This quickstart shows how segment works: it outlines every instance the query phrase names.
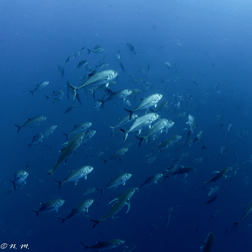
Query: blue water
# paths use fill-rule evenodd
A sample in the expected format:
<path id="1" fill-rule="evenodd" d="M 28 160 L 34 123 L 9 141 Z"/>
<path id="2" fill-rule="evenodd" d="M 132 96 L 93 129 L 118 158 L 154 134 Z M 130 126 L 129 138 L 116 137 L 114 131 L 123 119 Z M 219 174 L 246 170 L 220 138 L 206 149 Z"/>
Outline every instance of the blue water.
<path id="1" fill-rule="evenodd" d="M 74 1 L 1 0 L 0 5 L 0 15 L 1 131 L 1 174 L 0 243 L 15 244 L 19 250 L 21 244 L 29 244 L 30 251 L 84 251 L 80 241 L 92 246 L 97 241 L 104 241 L 117 238 L 125 240 L 124 245 L 138 244 L 134 251 L 198 251 L 209 231 L 214 233 L 213 251 L 251 251 L 251 235 L 250 228 L 252 216 L 248 215 L 236 228 L 232 229 L 233 223 L 239 220 L 251 200 L 251 131 L 251 79 L 252 38 L 251 31 L 251 15 L 252 5 L 250 1 L 199 0 L 177 1 L 122 1 L 110 0 Z M 139 94 L 135 100 L 130 98 L 133 110 L 139 103 L 139 99 L 155 93 L 161 93 L 169 102 L 169 107 L 159 112 L 161 117 L 173 120 L 175 124 L 167 134 L 163 133 L 158 139 L 138 147 L 138 141 L 132 132 L 124 144 L 122 135 L 110 137 L 110 127 L 117 124 L 118 118 L 128 115 L 122 102 L 115 104 L 107 103 L 101 111 L 95 112 L 92 95 L 81 90 L 79 94 L 84 106 L 77 105 L 69 114 L 61 115 L 73 102 L 67 99 L 66 80 L 77 87 L 80 83 L 80 77 L 88 72 L 83 68 L 76 69 L 78 62 L 87 59 L 93 69 L 105 54 L 109 68 L 119 72 L 117 83 L 110 88 L 114 91 L 137 88 L 144 90 L 144 81 L 152 82 L 153 86 Z M 57 183 L 46 173 L 57 161 L 61 144 L 66 140 L 62 134 L 70 131 L 74 125 L 90 120 L 96 134 L 85 147 L 81 148 L 55 171 L 54 178 L 61 180 L 65 178 L 68 171 L 87 165 L 93 166 L 94 170 L 86 180 L 82 179 L 76 186 L 72 183 L 65 183 L 60 190 Z M 118 218 L 106 220 L 93 229 L 91 219 L 101 219 L 109 210 L 108 202 L 117 197 L 130 187 L 138 187 L 147 178 L 167 168 L 185 153 L 188 155 L 179 163 L 184 166 L 193 166 L 196 170 L 185 179 L 183 175 L 170 178 L 163 183 L 143 188 L 133 196 L 129 213 L 125 214 L 126 208 L 119 212 Z M 237 164 L 239 168 L 235 176 L 215 182 L 220 188 L 215 202 L 204 206 L 211 183 L 202 191 L 203 183 L 213 176 L 212 172 Z M 201 145 L 196 143 L 179 150 L 186 138 L 186 125 L 188 114 L 194 115 L 199 130 L 205 131 L 204 144 L 207 148 L 201 152 Z M 92 187 L 102 188 L 111 178 L 128 171 L 134 176 L 123 186 L 105 191 L 102 197 L 98 191 L 83 197 L 86 189 Z M 87 217 L 69 219 L 63 224 L 55 217 L 64 217 L 81 202 L 91 197 L 98 203 L 91 206 Z M 150 165 L 146 164 L 147 157 L 151 152 L 151 148 L 174 134 L 182 134 L 182 140 L 161 153 L 153 152 L 157 159 Z M 39 208 L 39 203 L 44 203 L 60 197 L 66 201 L 57 213 L 41 213 L 39 218 L 29 210 Z M 85 158 L 86 153 L 104 151 L 103 159 L 130 143 L 132 144 L 122 160 L 109 161 L 104 165 L 100 157 Z M 62 79 L 56 65 L 63 65 L 68 56 L 75 53 L 83 46 L 92 49 L 95 45 L 99 45 L 107 51 L 103 54 L 87 53 L 87 49 L 65 65 L 65 75 Z M 13 191 L 13 186 L 9 180 L 15 172 L 23 168 L 29 172 L 26 186 Z M 31 148 L 27 146 L 36 134 L 42 132 L 53 124 L 59 125 L 53 134 L 41 144 Z M 39 115 L 47 116 L 47 120 L 31 129 L 25 127 L 17 134 L 14 124 L 22 125 L 27 119 Z M 178 110 L 174 112 L 174 106 L 179 99 L 171 100 L 174 94 L 186 97 L 189 93 L 193 96 L 189 103 L 183 102 Z M 62 90 L 65 94 L 62 100 L 53 103 L 45 98 L 54 90 Z M 49 80 L 49 85 L 32 96 L 28 91 L 34 89 L 37 84 Z M 119 49 L 121 53 L 121 61 L 126 69 L 124 73 L 115 58 Z M 125 43 L 130 42 L 139 53 L 132 56 Z M 174 208 L 168 229 L 166 225 L 167 214 L 170 207 Z M 217 116 L 223 114 L 222 128 L 216 127 Z M 226 146 L 228 152 L 219 156 L 221 146 Z M 134 83 L 133 79 L 142 78 L 142 83 Z M 193 163 L 196 158 L 203 158 L 201 163 Z M 172 64 L 170 70 L 165 66 L 165 62 Z M 186 113 L 185 117 L 176 118 L 182 112 Z M 113 251 L 124 251 L 122 246 Z M 160 81 L 172 78 L 169 83 Z M 227 131 L 230 122 L 234 126 Z"/>

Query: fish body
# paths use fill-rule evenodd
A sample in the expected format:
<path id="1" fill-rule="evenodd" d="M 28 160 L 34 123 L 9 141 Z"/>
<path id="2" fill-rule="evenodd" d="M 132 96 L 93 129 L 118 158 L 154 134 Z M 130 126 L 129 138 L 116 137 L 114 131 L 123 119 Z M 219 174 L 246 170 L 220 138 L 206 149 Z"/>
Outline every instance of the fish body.
<path id="1" fill-rule="evenodd" d="M 88 49 L 86 50 L 88 50 L 88 54 L 91 52 L 96 53 L 94 54 L 104 53 L 105 51 L 103 48 L 95 46 L 92 50 Z"/>
<path id="2" fill-rule="evenodd" d="M 63 115 L 70 112 L 71 111 L 75 108 L 76 104 L 75 103 L 70 106 L 64 111 L 62 115 Z"/>
<path id="3" fill-rule="evenodd" d="M 203 204 L 205 205 L 209 204 L 215 201 L 217 197 L 217 195 L 213 195 L 215 196 L 211 196 L 209 200 Z"/>
<path id="4" fill-rule="evenodd" d="M 238 221 L 239 222 L 235 222 L 233 227 L 234 227 L 244 219 L 252 210 L 252 201 L 251 201 L 245 210 L 242 216 Z"/>
<path id="5" fill-rule="evenodd" d="M 52 95 L 47 96 L 46 94 L 47 100 L 50 98 L 54 100 L 54 101 L 58 101 L 58 100 L 62 99 L 62 98 L 64 95 L 63 91 L 60 90 L 54 91 L 50 94 Z"/>
<path id="6" fill-rule="evenodd" d="M 112 240 L 111 240 L 103 242 L 98 242 L 94 245 L 90 246 L 88 246 L 85 244 L 81 242 L 85 247 L 83 248 L 85 249 L 90 248 L 94 250 L 103 250 L 112 249 L 117 247 L 121 245 L 126 241 L 118 239 L 114 239 Z"/>
<path id="7" fill-rule="evenodd" d="M 57 127 L 57 125 L 53 125 L 47 129 L 44 133 L 44 135 L 43 133 L 44 138 L 48 138 L 48 137 L 51 133 L 52 135 L 54 131 Z"/>
<path id="8" fill-rule="evenodd" d="M 77 184 L 79 180 L 79 179 L 83 178 L 87 179 L 87 175 L 92 172 L 94 168 L 90 166 L 84 166 L 80 168 L 75 170 L 71 171 L 70 175 L 64 180 L 62 182 L 55 180 L 55 181 L 59 183 L 59 189 L 62 185 L 63 184 L 67 182 L 71 182 L 71 181 L 75 182 L 75 185 L 77 185 Z"/>
<path id="9" fill-rule="evenodd" d="M 88 212 L 89 207 L 93 204 L 94 200 L 93 199 L 89 199 L 84 201 L 75 208 L 71 210 L 71 213 L 65 218 L 59 218 L 57 219 L 61 219 L 63 224 L 65 221 L 66 220 L 72 218 L 72 217 L 81 215 Z"/>
<path id="10" fill-rule="evenodd" d="M 124 252 L 130 252 L 134 249 L 135 249 L 137 245 L 133 244 L 129 246 L 127 246 L 124 248 L 126 249 L 122 251 Z"/>
<path id="11" fill-rule="evenodd" d="M 188 124 L 189 128 L 189 131 L 194 135 L 196 135 L 196 130 L 197 126 L 195 120 L 193 116 L 189 114 L 188 117 L 188 122 L 185 124 Z"/>
<path id="12" fill-rule="evenodd" d="M 207 236 L 202 246 L 201 247 L 201 252 L 210 252 L 212 248 L 213 244 L 214 236 L 212 232 L 210 232 Z"/>
<path id="13" fill-rule="evenodd" d="M 219 190 L 219 186 L 214 186 L 216 187 L 211 188 L 208 194 L 208 198 L 209 197 L 213 194 Z"/>
<path id="14" fill-rule="evenodd" d="M 177 170 L 172 174 L 175 175 L 184 174 L 185 172 L 186 176 L 184 177 L 187 177 L 188 173 L 196 170 L 194 169 L 196 168 L 190 167 L 178 167 Z"/>
<path id="15" fill-rule="evenodd" d="M 99 157 L 103 155 L 105 153 L 102 151 L 97 151 L 99 152 L 94 152 L 90 154 L 86 155 L 86 157 Z"/>
<path id="16" fill-rule="evenodd" d="M 88 64 L 87 60 L 83 60 L 78 63 L 76 68 L 80 68 L 83 64 L 84 66 Z"/>
<path id="17" fill-rule="evenodd" d="M 121 58 L 119 49 L 118 52 L 115 57 L 116 57 L 116 60 L 120 60 Z"/>
<path id="18" fill-rule="evenodd" d="M 85 196 L 90 194 L 96 191 L 97 190 L 99 190 L 94 187 L 90 187 L 92 188 L 88 188 L 83 194 Z"/>
<path id="19" fill-rule="evenodd" d="M 85 135 L 83 139 L 81 144 L 86 144 L 96 133 L 96 131 L 94 130 L 89 130 L 85 132 Z"/>
<path id="20" fill-rule="evenodd" d="M 216 171 L 215 173 L 217 173 L 213 178 L 206 182 L 204 182 L 204 184 L 208 184 L 209 183 L 214 182 L 219 179 L 223 177 L 223 176 L 226 177 L 226 174 L 229 169 L 230 168 L 225 168 L 220 171 Z"/>
<path id="21" fill-rule="evenodd" d="M 64 161 L 66 161 L 69 156 L 74 153 L 81 144 L 85 136 L 85 133 L 83 132 L 79 132 L 68 142 L 67 143 L 65 147 L 61 150 L 61 152 L 60 156 L 57 161 L 53 168 L 50 170 L 49 170 L 47 174 L 53 174 L 54 170 Z"/>
<path id="22" fill-rule="evenodd" d="M 35 125 L 41 125 L 39 124 L 47 119 L 47 117 L 43 116 L 38 116 L 36 117 L 35 117 L 27 119 L 27 120 L 22 126 L 16 125 L 14 125 L 18 128 L 17 132 L 19 132 L 21 128 L 26 127 L 31 127 Z"/>
<path id="23" fill-rule="evenodd" d="M 37 145 L 42 142 L 42 141 L 44 137 L 42 133 L 39 133 L 35 135 L 32 140 L 31 144 L 28 144 L 29 148 L 30 147 L 34 145 Z"/>
<path id="24" fill-rule="evenodd" d="M 125 117 L 119 119 L 119 121 L 117 125 L 113 127 L 111 125 L 110 128 L 112 129 L 112 133 L 113 133 L 115 128 L 120 127 L 127 124 L 128 123 L 138 118 L 138 115 L 134 114 L 133 113 L 130 119 L 130 115 L 125 116 Z"/>
<path id="25" fill-rule="evenodd" d="M 118 158 L 120 159 L 129 149 L 127 148 L 122 148 L 120 149 L 111 155 L 108 159 L 102 161 L 104 161 L 104 165 L 107 161 Z"/>
<path id="26" fill-rule="evenodd" d="M 129 133 L 131 132 L 138 131 L 138 134 L 140 134 L 142 129 L 145 127 L 149 127 L 153 122 L 159 118 L 159 115 L 155 113 L 149 113 L 147 114 L 137 118 L 128 131 L 121 129 L 125 134 L 124 141 L 125 142 L 127 138 Z"/>
<path id="27" fill-rule="evenodd" d="M 128 89 L 123 89 L 125 90 L 121 90 L 116 92 L 112 92 L 109 97 L 105 100 L 106 102 L 109 101 L 114 101 L 121 100 L 125 101 L 128 96 L 131 95 L 132 91 Z"/>
<path id="28" fill-rule="evenodd" d="M 162 173 L 158 173 L 145 180 L 143 184 L 138 188 L 140 188 L 151 185 L 152 184 L 157 184 L 159 179 L 161 179 L 163 175 Z"/>
<path id="29" fill-rule="evenodd" d="M 164 95 L 160 94 L 153 94 L 143 99 L 140 100 L 142 100 L 140 104 L 133 110 L 124 109 L 126 110 L 126 111 L 130 113 L 130 118 L 132 114 L 132 113 L 140 110 L 146 110 L 146 114 L 147 113 L 149 108 L 153 106 L 157 106 L 156 105 L 162 97 Z"/>
<path id="30" fill-rule="evenodd" d="M 111 201 L 110 203 L 114 201 L 116 201 L 116 202 L 108 213 L 102 219 L 98 220 L 90 220 L 94 222 L 95 222 L 93 228 L 101 222 L 105 221 L 106 220 L 111 217 L 112 217 L 116 214 L 126 205 L 128 206 L 127 214 L 130 209 L 130 200 L 134 194 L 137 188 L 131 188 L 127 190 L 121 195 L 121 196 Z"/>
<path id="31" fill-rule="evenodd" d="M 161 119 L 154 124 L 153 125 L 150 129 L 146 136 L 135 136 L 140 140 L 139 145 L 140 146 L 143 140 L 146 140 L 147 141 L 149 137 L 158 132 L 161 132 L 162 134 L 162 131 L 168 123 L 168 120 L 166 119 Z"/>
<path id="32" fill-rule="evenodd" d="M 165 100 L 161 103 L 160 102 L 160 106 L 159 104 L 156 108 L 152 109 L 149 109 L 153 112 L 156 112 L 160 111 L 164 108 L 167 108 L 168 106 L 168 102 L 169 101 Z"/>
<path id="33" fill-rule="evenodd" d="M 136 53 L 137 55 L 138 51 L 136 51 L 134 46 L 131 44 L 127 42 L 126 44 L 130 52 L 135 55 Z"/>
<path id="34" fill-rule="evenodd" d="M 9 180 L 13 183 L 14 186 L 15 191 L 16 189 L 16 185 L 22 186 L 26 184 L 26 180 L 29 174 L 28 172 L 24 170 L 21 170 L 15 173 L 14 174 L 14 180 L 10 180 L 12 179 Z"/>
<path id="35" fill-rule="evenodd" d="M 168 215 L 166 227 L 168 228 L 169 226 L 170 219 L 173 211 L 173 207 L 170 207 L 168 210 Z"/>
<path id="36" fill-rule="evenodd" d="M 67 138 L 68 140 L 69 135 L 74 134 L 81 132 L 86 132 L 88 128 L 89 128 L 93 125 L 92 124 L 91 122 L 84 122 L 86 123 L 82 123 L 74 126 L 71 132 L 68 134 L 63 133 Z"/>
<path id="37" fill-rule="evenodd" d="M 120 184 L 125 185 L 127 180 L 129 180 L 131 178 L 132 174 L 128 173 L 124 173 L 124 174 L 118 176 L 110 180 L 108 184 L 102 189 L 98 189 L 101 191 L 102 195 L 105 189 L 114 188 L 116 189 Z"/>
<path id="38" fill-rule="evenodd" d="M 28 91 L 31 92 L 32 96 L 35 91 L 39 91 L 49 84 L 49 81 L 45 81 L 41 83 L 36 85 L 35 89 L 32 91 Z"/>
<path id="39" fill-rule="evenodd" d="M 54 211 L 58 212 L 59 207 L 60 207 L 64 204 L 65 200 L 59 199 L 54 199 L 56 200 L 51 200 L 50 202 L 43 204 L 45 203 L 41 203 L 42 206 L 41 206 L 39 210 L 33 210 L 31 211 L 36 212 L 37 216 L 38 218 L 39 216 L 39 212 L 43 212 L 42 211 L 46 212 L 50 212 Z"/>
<path id="40" fill-rule="evenodd" d="M 182 136 L 180 135 L 175 135 L 171 137 L 165 141 L 161 142 L 160 144 L 155 147 L 152 147 L 153 151 L 155 149 L 160 149 L 162 152 L 162 149 L 165 149 L 169 147 L 182 138 Z"/>
<path id="41" fill-rule="evenodd" d="M 207 147 L 203 146 L 203 141 L 204 135 L 203 131 L 200 131 L 196 136 L 193 143 L 197 142 L 196 141 L 200 143 L 201 145 L 202 143 L 202 148 L 201 149 L 205 148 Z"/>

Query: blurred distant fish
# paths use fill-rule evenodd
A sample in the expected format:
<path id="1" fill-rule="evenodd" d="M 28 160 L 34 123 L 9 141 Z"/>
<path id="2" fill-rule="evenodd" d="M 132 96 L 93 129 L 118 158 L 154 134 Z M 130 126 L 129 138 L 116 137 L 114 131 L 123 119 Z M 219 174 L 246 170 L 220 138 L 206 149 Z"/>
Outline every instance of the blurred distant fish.
<path id="1" fill-rule="evenodd" d="M 120 60 L 121 59 L 120 52 L 118 49 L 118 53 L 116 55 L 116 60 Z"/>
<path id="2" fill-rule="evenodd" d="M 151 185 L 152 184 L 156 184 L 158 183 L 158 179 L 159 181 L 162 177 L 163 175 L 162 173 L 158 173 L 154 175 L 144 181 L 139 188 L 140 188 Z"/>
<path id="3" fill-rule="evenodd" d="M 10 180 L 12 179 L 9 180 L 13 183 L 14 186 L 15 191 L 16 189 L 16 185 L 22 186 L 26 184 L 26 180 L 29 174 L 28 172 L 24 170 L 21 170 L 15 173 L 14 174 L 14 180 Z"/>
<path id="4" fill-rule="evenodd" d="M 86 123 L 82 123 L 74 126 L 72 130 L 69 134 L 63 133 L 63 135 L 65 135 L 68 140 L 69 136 L 69 135 L 74 134 L 81 132 L 86 132 L 88 129 L 89 128 L 93 125 L 92 124 L 91 122 L 84 122 Z"/>
<path id="5" fill-rule="evenodd" d="M 216 115 L 217 117 L 217 122 L 216 127 L 220 127 L 220 130 L 223 125 L 221 122 L 223 117 L 223 116 L 221 113 L 220 115 Z"/>
<path id="6" fill-rule="evenodd" d="M 93 199 L 89 199 L 84 201 L 75 208 L 73 209 L 71 209 L 71 213 L 65 218 L 57 218 L 63 221 L 62 222 L 62 223 L 66 222 L 64 221 L 71 218 L 75 216 L 79 216 L 85 214 L 83 213 L 88 212 L 89 207 L 93 204 L 94 200 Z"/>
<path id="7" fill-rule="evenodd" d="M 203 204 L 205 205 L 209 204 L 215 201 L 217 197 L 217 195 L 213 195 L 215 196 L 211 196 L 209 200 Z"/>
<path id="8" fill-rule="evenodd" d="M 64 66 L 62 67 L 59 65 L 57 65 L 57 69 L 58 69 L 61 75 L 61 77 L 64 77 Z"/>
<path id="9" fill-rule="evenodd" d="M 207 236 L 202 246 L 200 247 L 201 251 L 202 252 L 210 252 L 212 248 L 213 244 L 214 237 L 212 232 L 210 232 Z"/>
<path id="10" fill-rule="evenodd" d="M 86 154 L 85 156 L 86 158 L 89 157 L 99 157 L 103 155 L 105 153 L 102 151 L 98 151 L 100 152 L 94 152 L 90 154 Z"/>
<path id="11" fill-rule="evenodd" d="M 53 134 L 54 131 L 57 127 L 57 125 L 53 125 L 47 129 L 44 133 L 43 135 L 45 139 L 46 138 L 51 134 Z"/>
<path id="12" fill-rule="evenodd" d="M 133 244 L 129 246 L 125 246 L 125 250 L 122 251 L 124 252 L 130 252 L 137 247 L 135 246 L 137 245 Z"/>
<path id="13" fill-rule="evenodd" d="M 96 53 L 94 54 L 103 53 L 106 51 L 98 45 L 96 46 L 94 46 L 92 50 L 91 50 L 87 48 L 88 52 L 88 54 L 91 52 Z"/>
<path id="14" fill-rule="evenodd" d="M 233 228 L 241 222 L 252 210 L 252 201 L 251 201 L 245 210 L 242 216 L 238 221 L 234 223 Z"/>
<path id="15" fill-rule="evenodd" d="M 99 251 L 102 250 L 112 249 L 117 247 L 121 245 L 126 241 L 118 239 L 114 239 L 112 240 L 111 240 L 103 242 L 98 242 L 94 245 L 90 246 L 88 246 L 82 242 L 81 242 L 83 246 L 84 244 L 84 249 L 91 248 L 91 249 Z"/>
<path id="16" fill-rule="evenodd" d="M 49 81 L 45 81 L 41 83 L 37 85 L 36 85 L 35 89 L 32 91 L 28 91 L 31 92 L 32 96 L 35 91 L 39 91 L 49 84 Z"/>
<path id="17" fill-rule="evenodd" d="M 54 100 L 54 101 L 58 101 L 58 100 L 62 99 L 63 95 L 64 95 L 63 91 L 59 90 L 55 91 L 53 91 L 50 96 L 45 95 L 48 101 L 49 97 L 50 98 Z"/>
<path id="18" fill-rule="evenodd" d="M 121 157 L 130 149 L 126 148 L 122 148 L 120 149 L 114 153 L 107 159 L 103 159 L 104 163 L 104 164 L 108 161 L 113 159 L 117 159 L 117 157 L 120 161 L 121 159 Z"/>
<path id="19" fill-rule="evenodd" d="M 173 172 L 173 176 L 176 175 L 180 174 L 184 174 L 185 173 L 186 174 L 185 177 L 186 178 L 189 172 L 195 171 L 196 169 L 192 167 L 178 167 L 174 173 Z"/>
<path id="20" fill-rule="evenodd" d="M 130 94 L 131 96 L 132 91 L 128 89 L 124 89 L 116 92 L 112 92 L 114 91 L 109 90 L 109 97 L 104 101 L 102 102 L 106 102 L 110 101 L 115 102 L 121 100 L 125 101 Z"/>
<path id="21" fill-rule="evenodd" d="M 210 188 L 209 194 L 208 192 L 208 197 L 209 197 L 217 191 L 219 190 L 219 186 L 214 186 L 216 187 Z"/>
<path id="22" fill-rule="evenodd" d="M 96 191 L 97 190 L 99 190 L 94 187 L 92 187 L 87 189 L 86 190 L 83 194 L 85 196 L 90 194 Z"/>
<path id="23" fill-rule="evenodd" d="M 76 104 L 74 103 L 66 109 L 63 113 L 62 115 L 63 115 L 70 112 L 71 111 L 75 108 Z"/>
<path id="24" fill-rule="evenodd" d="M 22 126 L 16 125 L 14 126 L 18 127 L 17 133 L 18 132 L 19 132 L 21 128 L 26 127 L 31 127 L 35 125 L 41 125 L 39 124 L 47 119 L 47 117 L 43 116 L 36 116 L 38 117 L 29 118 Z"/>
<path id="25" fill-rule="evenodd" d="M 170 219 L 173 211 L 173 207 L 170 207 L 168 210 L 168 214 L 166 227 L 168 228 L 169 226 Z"/>
<path id="26" fill-rule="evenodd" d="M 230 123 L 228 126 L 228 131 L 230 131 L 230 130 L 233 126 L 234 125 Z"/>
<path id="27" fill-rule="evenodd" d="M 195 120 L 193 116 L 189 114 L 188 117 L 188 122 L 185 124 L 188 124 L 189 128 L 189 131 L 194 135 L 196 135 L 196 130 L 197 126 Z"/>
<path id="28" fill-rule="evenodd" d="M 84 65 L 84 66 L 88 64 L 88 61 L 87 60 L 83 60 L 78 63 L 76 68 L 79 68 Z"/>
<path id="29" fill-rule="evenodd" d="M 218 180 L 223 177 L 227 178 L 227 175 L 226 174 L 229 169 L 230 168 L 225 167 L 227 168 L 225 168 L 220 171 L 216 171 L 213 173 L 217 173 L 213 178 L 206 182 L 204 182 L 205 185 L 209 183 L 216 182 L 214 181 Z M 203 188 L 204 190 L 204 187 Z"/>
<path id="30" fill-rule="evenodd" d="M 36 213 L 37 217 L 39 217 L 39 212 L 45 211 L 46 212 L 50 212 L 54 211 L 58 212 L 59 207 L 60 207 L 64 204 L 65 200 L 59 199 L 54 199 L 56 200 L 51 200 L 50 202 L 43 204 L 45 203 L 41 203 L 42 206 L 41 206 L 39 210 L 30 210 Z"/>
<path id="31" fill-rule="evenodd" d="M 204 135 L 203 131 L 200 131 L 196 136 L 193 142 L 193 143 L 198 142 L 202 145 L 201 149 L 202 151 L 205 147 L 205 149 L 207 148 L 203 145 L 203 141 Z"/>
<path id="32" fill-rule="evenodd" d="M 31 144 L 28 144 L 29 147 L 32 147 L 33 145 L 37 145 L 42 142 L 42 141 L 44 137 L 42 133 L 39 133 L 35 135 L 32 140 Z"/>
<path id="33" fill-rule="evenodd" d="M 138 51 L 136 51 L 134 46 L 131 44 L 127 42 L 126 44 L 130 52 L 132 52 L 134 55 L 138 53 Z"/>
<path id="34" fill-rule="evenodd" d="M 171 137 L 165 141 L 161 142 L 160 144 L 155 147 L 152 147 L 153 150 L 158 149 L 160 149 L 160 153 L 163 149 L 165 149 L 169 147 L 182 138 L 182 136 L 180 135 L 175 135 Z"/>
<path id="35" fill-rule="evenodd" d="M 125 69 L 122 63 L 120 61 L 119 64 L 122 70 L 125 71 Z"/>
<path id="36" fill-rule="evenodd" d="M 71 182 L 71 181 L 75 182 L 75 185 L 77 185 L 77 184 L 79 180 L 79 179 L 83 178 L 87 179 L 87 175 L 92 172 L 94 168 L 90 166 L 84 166 L 80 168 L 72 171 L 71 172 L 69 176 L 61 182 L 62 181 L 55 180 L 58 184 L 59 182 L 59 188 L 61 188 L 62 184 L 66 183 L 67 182 Z"/>

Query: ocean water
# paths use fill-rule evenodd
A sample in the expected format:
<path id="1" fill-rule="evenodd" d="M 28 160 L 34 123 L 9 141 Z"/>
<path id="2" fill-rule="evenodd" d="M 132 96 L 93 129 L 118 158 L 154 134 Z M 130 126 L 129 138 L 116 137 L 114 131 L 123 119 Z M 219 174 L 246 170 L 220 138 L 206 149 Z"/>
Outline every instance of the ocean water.
<path id="1" fill-rule="evenodd" d="M 53 0 L 47 1 L 28 0 L 22 1 L 0 0 L 0 17 L 1 129 L 1 173 L 0 244 L 7 244 L 6 250 L 12 249 L 14 243 L 19 251 L 22 244 L 28 244 L 29 251 L 84 251 L 81 241 L 90 246 L 99 241 L 122 239 L 125 243 L 113 251 L 123 251 L 123 247 L 136 244 L 135 251 L 199 251 L 208 233 L 213 231 L 214 239 L 212 251 L 251 251 L 251 214 L 238 224 L 238 228 L 232 228 L 234 222 L 239 220 L 252 199 L 251 170 L 251 114 L 252 96 L 251 80 L 252 36 L 250 32 L 252 24 L 251 15 L 252 5 L 250 1 L 221 0 L 155 1 L 78 0 L 66 1 Z M 116 125 L 119 118 L 128 115 L 124 108 L 133 109 L 139 104 L 141 99 L 155 93 L 161 93 L 169 106 L 156 113 L 162 118 L 167 118 L 175 123 L 168 133 L 162 133 L 159 138 L 138 147 L 139 140 L 131 132 L 125 144 L 119 130 L 114 136 L 110 136 L 110 126 Z M 131 108 L 121 101 L 114 104 L 108 101 L 100 111 L 94 109 L 95 102 L 90 92 L 78 91 L 83 106 L 76 101 L 76 107 L 66 115 L 61 114 L 74 102 L 67 98 L 67 79 L 74 87 L 81 84 L 80 77 L 88 73 L 85 67 L 75 68 L 80 60 L 87 60 L 92 70 L 98 71 L 112 69 L 119 72 L 119 76 L 111 87 L 113 91 L 137 88 L 143 90 L 135 97 L 129 97 Z M 130 212 L 125 206 L 113 219 L 108 219 L 94 228 L 90 219 L 101 219 L 110 209 L 109 202 L 120 195 L 129 188 L 138 187 L 149 177 L 168 168 L 175 163 L 196 168 L 186 177 L 182 175 L 173 176 L 164 182 L 142 188 L 132 196 Z M 53 176 L 47 175 L 58 159 L 60 147 L 66 140 L 62 133 L 69 133 L 75 125 L 87 121 L 91 122 L 96 134 L 85 146 L 81 146 L 66 162 L 58 167 Z M 70 171 L 85 165 L 93 166 L 94 170 L 86 179 L 81 179 L 75 187 L 73 182 L 64 184 L 60 190 L 54 179 L 63 180 Z M 133 173 L 132 178 L 123 186 L 106 190 L 102 196 L 98 191 L 86 196 L 82 194 L 90 187 L 102 188 L 112 178 L 125 172 Z M 197 124 L 197 132 L 204 130 L 204 151 L 199 143 L 193 143 L 194 137 L 182 148 L 187 136 L 187 120 L 189 114 L 193 115 Z M 57 217 L 66 217 L 79 203 L 90 198 L 95 200 L 86 216 L 68 219 L 63 225 Z M 64 199 L 65 203 L 57 213 L 40 213 L 39 219 L 31 210 L 40 208 L 40 204 L 57 198 Z M 202 190 L 204 183 L 214 176 L 212 172 L 238 165 L 237 173 L 221 179 L 214 184 L 209 184 Z M 54 133 L 37 146 L 28 147 L 34 136 L 54 124 L 58 126 Z M 29 172 L 26 185 L 14 191 L 11 181 L 14 173 L 23 169 Z M 182 139 L 161 153 L 157 151 L 151 152 L 151 148 L 175 134 L 181 135 Z M 38 126 L 22 128 L 18 134 L 15 124 L 22 125 L 27 119 L 42 115 L 48 118 Z M 105 159 L 119 149 L 128 146 L 129 150 L 120 160 L 110 160 L 105 165 L 101 159 Z M 67 57 L 77 52 L 84 45 L 86 49 L 81 54 L 64 65 L 65 74 L 62 78 L 57 65 L 63 66 Z M 203 204 L 209 200 L 207 194 L 212 186 L 219 186 L 217 201 L 207 205 Z M 55 90 L 61 90 L 65 93 L 62 99 L 54 102 L 45 98 Z M 30 90 L 43 81 L 50 81 L 49 85 L 31 95 Z M 88 53 L 87 48 L 91 49 L 98 44 L 107 52 L 98 54 Z M 104 156 L 86 158 L 85 155 L 104 150 Z M 135 46 L 138 53 L 133 55 L 126 46 L 127 42 Z M 101 69 L 95 67 L 104 57 L 108 67 Z M 170 206 L 173 210 L 168 229 L 166 223 Z M 119 49 L 124 72 L 115 57 Z M 149 156 L 157 156 L 152 164 L 146 164 Z M 222 114 L 221 127 L 217 126 L 218 116 Z M 220 156 L 220 149 L 225 146 L 227 151 Z M 98 98 L 102 97 L 103 91 L 97 91 Z M 138 116 L 143 115 L 145 111 L 138 111 Z M 176 107 L 181 98 L 180 108 Z M 170 67 L 165 66 L 165 62 L 169 62 Z M 229 123 L 233 125 L 228 132 Z M 128 124 L 124 129 L 130 129 Z"/>

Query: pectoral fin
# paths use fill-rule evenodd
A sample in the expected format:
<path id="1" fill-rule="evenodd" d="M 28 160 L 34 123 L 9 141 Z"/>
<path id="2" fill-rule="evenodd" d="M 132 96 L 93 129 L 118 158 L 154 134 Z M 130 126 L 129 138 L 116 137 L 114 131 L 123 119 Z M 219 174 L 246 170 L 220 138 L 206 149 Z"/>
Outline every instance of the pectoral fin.
<path id="1" fill-rule="evenodd" d="M 131 204 L 130 205 L 130 201 L 126 201 L 128 202 L 126 203 L 128 207 L 128 209 L 126 213 L 127 214 L 129 212 Z"/>

